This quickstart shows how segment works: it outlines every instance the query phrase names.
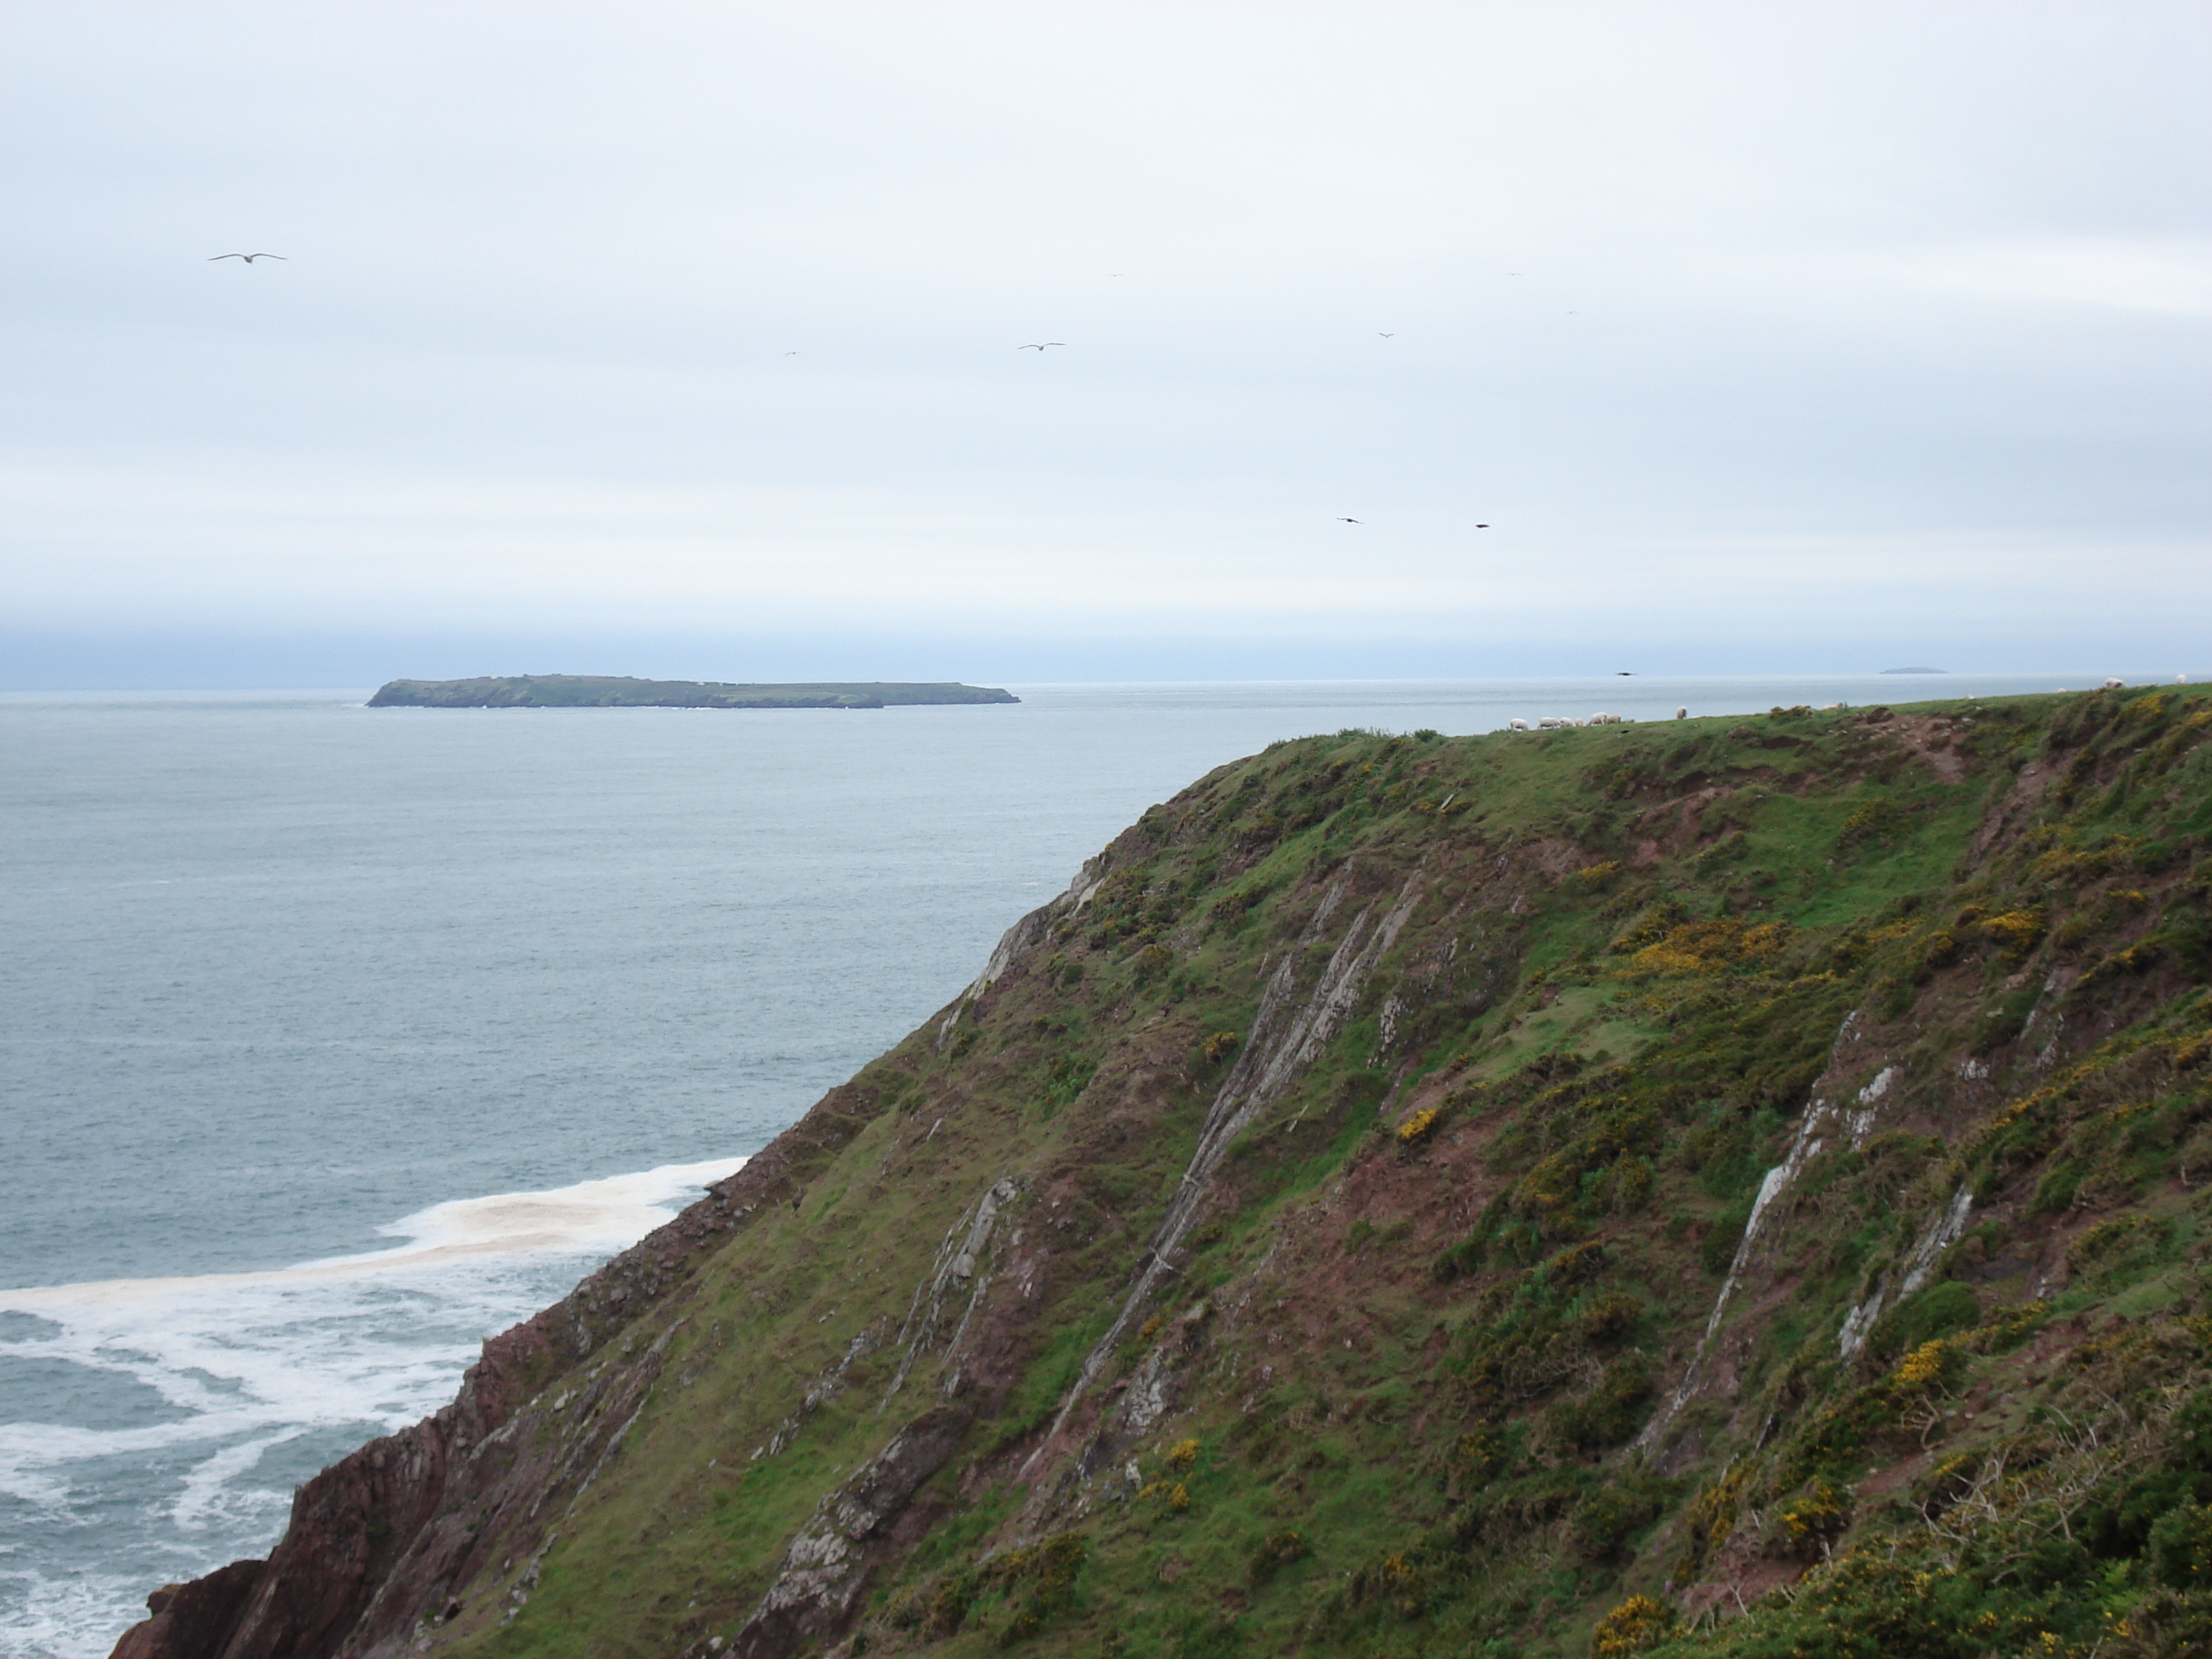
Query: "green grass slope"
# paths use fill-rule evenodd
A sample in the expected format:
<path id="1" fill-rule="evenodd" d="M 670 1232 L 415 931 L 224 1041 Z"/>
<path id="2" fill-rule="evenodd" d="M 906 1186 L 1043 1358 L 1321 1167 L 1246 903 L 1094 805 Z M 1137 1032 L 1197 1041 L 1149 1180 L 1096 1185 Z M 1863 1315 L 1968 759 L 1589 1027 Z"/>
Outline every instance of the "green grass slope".
<path id="1" fill-rule="evenodd" d="M 1352 732 L 1275 745 L 1154 808 L 1007 940 L 969 994 L 816 1109 L 698 1246 L 613 1309 L 603 1284 L 555 1313 L 585 1334 L 532 1378 L 477 1459 L 507 1473 L 448 1481 L 432 1521 L 340 1650 L 494 1656 L 877 1654 L 1206 1655 L 2185 1655 L 2212 1644 L 2212 1327 L 2203 1179 L 2212 1169 L 2212 698 L 2180 689 L 1449 738 Z"/>

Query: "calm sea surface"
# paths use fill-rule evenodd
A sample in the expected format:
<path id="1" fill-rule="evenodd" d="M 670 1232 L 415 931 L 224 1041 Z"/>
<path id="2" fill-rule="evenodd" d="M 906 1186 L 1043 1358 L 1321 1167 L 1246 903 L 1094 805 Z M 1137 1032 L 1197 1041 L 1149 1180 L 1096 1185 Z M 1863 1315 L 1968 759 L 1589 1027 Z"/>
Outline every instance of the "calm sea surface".
<path id="1" fill-rule="evenodd" d="M 1547 714 L 1660 715 L 2056 689 L 2053 676 L 2009 679 L 1470 682 L 1017 687 L 1022 705 L 848 712 L 366 710 L 362 693 L 0 696 L 0 1656 L 104 1656 L 152 1587 L 269 1547 L 297 1483 L 363 1439 L 413 1420 L 449 1399 L 479 1340 L 556 1298 L 597 1260 L 631 1242 L 956 994 L 1000 933 L 1150 803 L 1274 738 L 1354 726 L 1473 732 Z"/>

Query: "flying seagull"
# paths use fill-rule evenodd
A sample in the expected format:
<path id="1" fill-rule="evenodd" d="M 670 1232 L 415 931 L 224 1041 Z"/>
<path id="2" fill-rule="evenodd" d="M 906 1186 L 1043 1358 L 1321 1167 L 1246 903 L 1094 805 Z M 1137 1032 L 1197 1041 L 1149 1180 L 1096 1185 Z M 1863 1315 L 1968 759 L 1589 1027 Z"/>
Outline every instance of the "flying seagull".
<path id="1" fill-rule="evenodd" d="M 1049 342 L 1046 343 L 1019 345 L 1017 349 L 1036 349 L 1041 352 L 1049 346 L 1059 346 L 1066 343 L 1060 342 Z"/>
<path id="2" fill-rule="evenodd" d="M 1479 523 L 1474 526 L 1479 529 L 1486 529 L 1491 526 L 1486 523 Z"/>
<path id="3" fill-rule="evenodd" d="M 1359 524 L 1364 522 L 1356 519 L 1338 515 L 1338 521 L 1353 524 Z"/>
<path id="4" fill-rule="evenodd" d="M 265 258 L 284 260 L 288 256 L 279 256 L 266 252 L 234 252 L 218 256 L 210 256 L 209 262 L 215 262 L 223 259 L 238 258 L 250 264 L 257 259 Z"/>
<path id="5" fill-rule="evenodd" d="M 1378 337 L 1388 338 L 1395 337 L 1393 333 L 1378 332 Z"/>

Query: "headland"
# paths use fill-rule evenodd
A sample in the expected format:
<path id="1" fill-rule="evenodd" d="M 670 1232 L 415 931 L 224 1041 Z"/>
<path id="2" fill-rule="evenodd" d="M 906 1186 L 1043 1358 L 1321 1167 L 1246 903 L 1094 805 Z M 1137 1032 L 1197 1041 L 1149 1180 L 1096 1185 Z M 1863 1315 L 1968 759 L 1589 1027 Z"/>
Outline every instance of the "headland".
<path id="1" fill-rule="evenodd" d="M 1273 744 L 1151 808 L 1003 939 L 973 983 L 684 1212 L 486 1349 L 450 1407 L 347 1456 L 301 1488 L 274 1553 L 155 1593 L 116 1659 L 885 1658 L 1310 1656 L 1644 1659 L 2053 1654 L 2165 1659 L 2212 1651 L 2212 694 L 2191 686 L 1446 737 L 1354 730 Z"/>

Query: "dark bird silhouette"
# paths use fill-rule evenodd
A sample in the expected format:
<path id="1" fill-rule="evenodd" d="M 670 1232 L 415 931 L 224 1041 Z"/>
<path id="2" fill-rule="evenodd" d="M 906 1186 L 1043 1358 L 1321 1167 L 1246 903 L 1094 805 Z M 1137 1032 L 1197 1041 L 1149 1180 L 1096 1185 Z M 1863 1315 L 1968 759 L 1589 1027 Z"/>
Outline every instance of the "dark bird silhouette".
<path id="1" fill-rule="evenodd" d="M 250 264 L 258 259 L 271 259 L 284 260 L 288 256 L 279 256 L 266 252 L 236 252 L 210 257 L 208 262 L 214 262 L 224 259 L 236 258 Z"/>
<path id="2" fill-rule="evenodd" d="M 1378 337 L 1387 338 L 1395 337 L 1394 333 L 1378 332 Z"/>
<path id="3" fill-rule="evenodd" d="M 1017 349 L 1036 349 L 1042 352 L 1048 346 L 1060 346 L 1066 343 L 1061 342 L 1049 342 L 1018 346 Z"/>
<path id="4" fill-rule="evenodd" d="M 1478 529 L 1486 529 L 1491 526 L 1486 523 L 1479 523 L 1474 526 Z"/>
<path id="5" fill-rule="evenodd" d="M 1338 515 L 1338 521 L 1353 524 L 1359 524 L 1364 522 L 1356 519 Z"/>

